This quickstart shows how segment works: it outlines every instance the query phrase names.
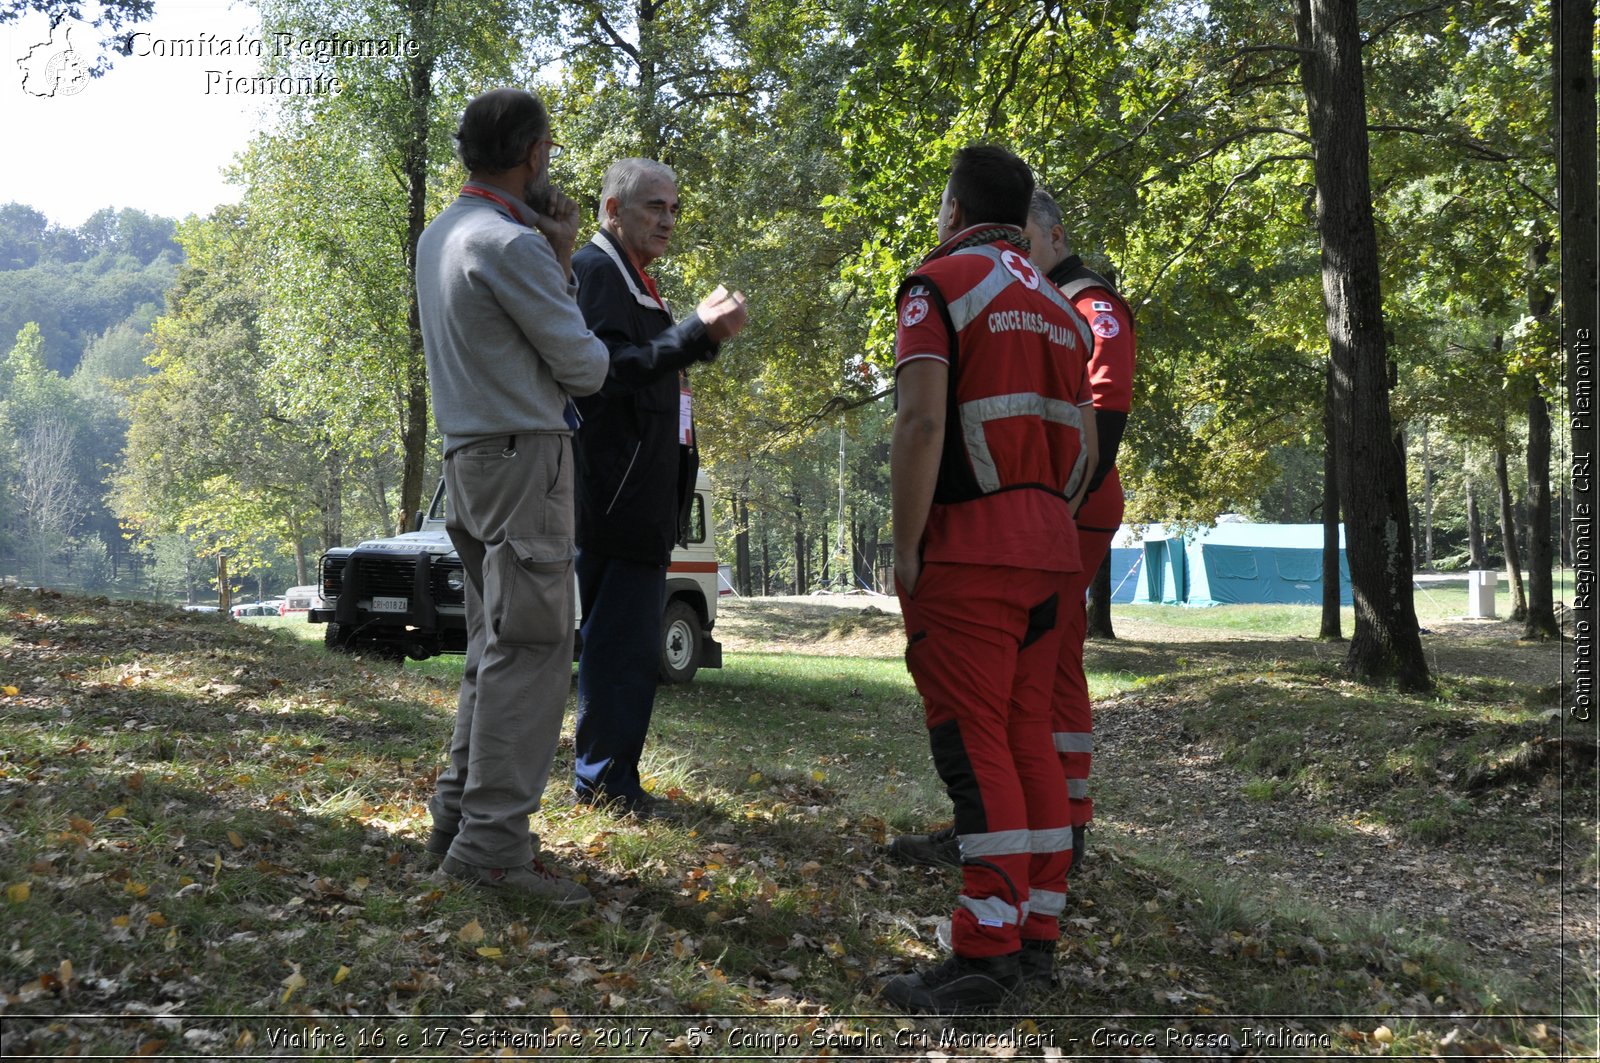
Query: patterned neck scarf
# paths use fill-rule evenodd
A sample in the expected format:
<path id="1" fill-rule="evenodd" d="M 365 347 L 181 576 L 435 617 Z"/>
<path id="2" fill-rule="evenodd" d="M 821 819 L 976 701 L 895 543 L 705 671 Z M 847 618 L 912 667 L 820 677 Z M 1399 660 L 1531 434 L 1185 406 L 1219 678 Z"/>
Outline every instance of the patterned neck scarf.
<path id="1" fill-rule="evenodd" d="M 1005 242 L 1026 256 L 1031 249 L 1030 241 L 1014 226 L 992 226 L 976 230 L 951 245 L 942 246 L 929 255 L 927 260 L 939 258 L 969 248 L 987 245 L 999 241 Z"/>

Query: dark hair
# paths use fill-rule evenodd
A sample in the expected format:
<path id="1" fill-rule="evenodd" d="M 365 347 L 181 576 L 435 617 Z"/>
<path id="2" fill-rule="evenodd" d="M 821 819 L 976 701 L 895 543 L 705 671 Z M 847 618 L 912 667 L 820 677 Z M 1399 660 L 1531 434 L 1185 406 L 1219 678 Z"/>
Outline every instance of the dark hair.
<path id="1" fill-rule="evenodd" d="M 949 183 L 951 197 L 963 207 L 965 224 L 1003 224 L 1021 226 L 1026 224 L 1034 186 L 1033 175 L 1028 165 L 1006 149 L 990 145 L 970 145 L 957 151 L 952 162 Z"/>
<path id="2" fill-rule="evenodd" d="M 525 160 L 534 143 L 547 136 L 550 118 L 538 96 L 520 89 L 500 88 L 483 93 L 470 101 L 464 111 L 456 137 L 460 158 L 470 173 L 499 174 L 514 168 Z"/>

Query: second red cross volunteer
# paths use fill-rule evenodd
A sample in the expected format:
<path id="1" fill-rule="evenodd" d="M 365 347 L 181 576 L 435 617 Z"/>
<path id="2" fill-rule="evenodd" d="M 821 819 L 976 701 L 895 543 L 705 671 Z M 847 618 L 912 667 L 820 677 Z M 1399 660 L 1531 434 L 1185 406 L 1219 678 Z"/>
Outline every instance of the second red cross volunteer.
<path id="1" fill-rule="evenodd" d="M 1062 618 L 1064 644 L 1053 697 L 1053 739 L 1067 783 L 1074 837 L 1074 869 L 1086 854 L 1086 828 L 1094 813 L 1088 784 L 1094 747 L 1091 704 L 1084 667 L 1083 650 L 1087 623 L 1085 601 L 1087 590 L 1107 555 L 1123 517 L 1124 497 L 1115 461 L 1131 406 L 1135 353 L 1134 321 L 1131 309 L 1110 281 L 1087 267 L 1073 250 L 1063 227 L 1060 208 L 1047 191 L 1035 189 L 1025 232 L 1030 241 L 1032 261 L 1089 322 L 1094 337 L 1089 366 L 1098 437 L 1098 462 L 1089 479 L 1088 494 L 1077 514 L 1078 549 L 1082 567 L 1071 581 Z"/>
<path id="2" fill-rule="evenodd" d="M 957 153 L 939 213 L 940 245 L 903 285 L 897 303 L 897 413 L 891 458 L 897 579 L 908 636 L 907 663 L 923 700 L 934 763 L 953 802 L 963 868 L 962 892 L 951 920 L 952 960 L 928 970 L 891 979 L 882 987 L 885 1000 L 908 1011 L 944 1013 L 988 1009 L 1014 1002 L 1026 983 L 1050 975 L 1072 844 L 1065 785 L 1051 742 L 1049 702 L 1062 637 L 1055 618 L 1078 558 L 1073 511 L 1096 464 L 1093 412 L 1085 366 L 1093 335 L 1080 315 L 1028 260 L 1021 234 L 1034 184 L 1027 164 L 1003 149 L 974 145 Z"/>

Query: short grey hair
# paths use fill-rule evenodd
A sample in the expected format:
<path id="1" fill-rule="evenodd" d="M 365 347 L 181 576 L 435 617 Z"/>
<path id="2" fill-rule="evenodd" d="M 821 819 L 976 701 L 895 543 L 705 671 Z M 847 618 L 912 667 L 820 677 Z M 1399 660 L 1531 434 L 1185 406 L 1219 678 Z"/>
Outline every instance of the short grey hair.
<path id="1" fill-rule="evenodd" d="M 625 158 L 614 161 L 604 174 L 600 196 L 600 205 L 603 214 L 605 202 L 614 197 L 623 205 L 631 203 L 635 200 L 642 185 L 651 180 L 665 179 L 676 185 L 676 174 L 670 167 L 657 161 L 643 158 Z"/>
<path id="2" fill-rule="evenodd" d="M 1048 191 L 1036 186 L 1030 202 L 1029 218 L 1047 233 L 1053 226 L 1060 225 L 1063 231 L 1063 247 L 1067 254 L 1072 254 L 1071 238 L 1064 224 L 1062 212 L 1056 201 Z"/>
<path id="3" fill-rule="evenodd" d="M 1048 191 L 1037 186 L 1032 195 L 1029 211 L 1029 216 L 1046 230 L 1055 225 L 1062 224 L 1062 213 L 1058 204 Z"/>

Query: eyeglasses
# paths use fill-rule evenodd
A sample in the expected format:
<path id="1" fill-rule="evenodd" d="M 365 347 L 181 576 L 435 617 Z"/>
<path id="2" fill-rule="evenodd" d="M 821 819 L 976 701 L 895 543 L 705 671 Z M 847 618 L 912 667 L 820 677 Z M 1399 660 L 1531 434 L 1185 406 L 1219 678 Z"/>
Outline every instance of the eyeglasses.
<path id="1" fill-rule="evenodd" d="M 548 138 L 545 138 L 535 143 L 548 146 L 548 156 L 551 160 L 557 157 L 564 151 L 564 146 Z"/>

